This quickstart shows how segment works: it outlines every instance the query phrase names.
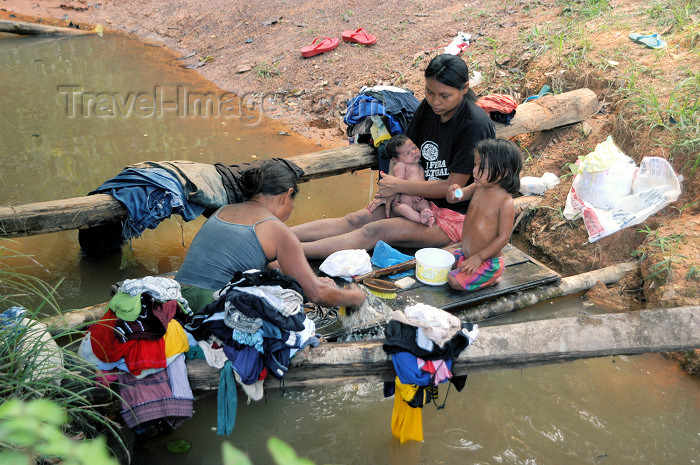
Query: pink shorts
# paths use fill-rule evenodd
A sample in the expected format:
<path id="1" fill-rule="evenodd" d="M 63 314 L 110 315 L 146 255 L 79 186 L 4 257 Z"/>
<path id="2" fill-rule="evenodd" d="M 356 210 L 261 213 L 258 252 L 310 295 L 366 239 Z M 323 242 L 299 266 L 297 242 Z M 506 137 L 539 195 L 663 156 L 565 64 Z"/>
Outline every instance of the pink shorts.
<path id="1" fill-rule="evenodd" d="M 474 291 L 494 284 L 496 280 L 502 276 L 504 267 L 504 261 L 503 256 L 497 257 L 485 260 L 477 270 L 471 274 L 467 274 L 455 268 L 449 273 L 460 285 L 465 291 Z M 452 252 L 457 260 L 456 267 L 466 260 L 461 247 Z"/>
<path id="2" fill-rule="evenodd" d="M 454 242 L 462 242 L 462 237 L 463 223 L 465 215 L 456 212 L 447 208 L 439 208 L 431 201 L 429 205 L 437 226 L 444 231 L 447 236 Z"/>

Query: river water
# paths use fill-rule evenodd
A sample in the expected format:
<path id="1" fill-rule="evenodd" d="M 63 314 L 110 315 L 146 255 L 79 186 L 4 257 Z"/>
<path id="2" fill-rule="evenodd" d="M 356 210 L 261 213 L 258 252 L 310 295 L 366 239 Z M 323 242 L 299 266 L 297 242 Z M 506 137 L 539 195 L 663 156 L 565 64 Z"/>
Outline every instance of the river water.
<path id="1" fill-rule="evenodd" d="M 136 451 L 135 464 L 220 464 L 220 445 L 224 439 L 248 452 L 256 464 L 272 463 L 264 448 L 268 436 L 277 436 L 291 444 L 299 453 L 319 463 L 370 464 L 693 464 L 700 458 L 700 384 L 658 354 L 630 357 L 609 357 L 521 370 L 472 374 L 461 394 L 451 389 L 445 409 L 423 408 L 425 442 L 400 445 L 391 438 L 390 422 L 393 399 L 383 399 L 381 386 L 366 384 L 299 390 L 287 389 L 283 397 L 272 381 L 264 401 L 249 404 L 240 396 L 235 432 L 228 439 L 216 435 L 216 395 L 199 392 L 195 416 L 170 436 L 151 441 Z M 145 160 L 190 160 L 208 163 L 243 163 L 259 157 L 288 156 L 321 149 L 296 135 L 284 135 L 285 127 L 248 109 L 239 116 L 193 116 L 176 103 L 178 92 L 215 94 L 225 100 L 226 95 L 194 71 L 183 69 L 166 50 L 121 37 L 19 38 L 0 36 L 0 206 L 82 196 L 130 164 Z M 121 279 L 177 269 L 202 220 L 185 223 L 172 218 L 131 243 L 121 256 L 92 262 L 80 256 L 76 231 L 2 241 L 1 246 L 31 255 L 33 259 L 3 260 L 51 283 L 62 281 L 58 291 L 62 309 L 78 308 L 107 300 L 111 284 Z M 372 174 L 366 171 L 303 184 L 290 225 L 325 216 L 335 216 L 363 207 L 370 196 Z M 527 308 L 484 325 L 603 312 L 586 304 L 579 295 Z M 165 451 L 167 441 L 184 438 L 192 443 L 192 450 L 180 456 Z"/>

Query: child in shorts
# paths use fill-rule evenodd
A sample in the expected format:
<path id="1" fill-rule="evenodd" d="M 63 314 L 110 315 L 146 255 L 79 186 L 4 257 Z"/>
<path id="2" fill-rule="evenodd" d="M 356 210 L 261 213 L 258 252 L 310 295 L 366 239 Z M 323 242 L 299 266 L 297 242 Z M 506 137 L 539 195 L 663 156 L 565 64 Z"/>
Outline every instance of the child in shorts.
<path id="1" fill-rule="evenodd" d="M 447 201 L 451 203 L 471 199 L 465 216 L 462 229 L 462 246 L 454 251 L 456 262 L 448 276 L 448 282 L 454 290 L 472 291 L 500 283 L 504 265 L 502 249 L 510 240 L 514 219 L 514 206 L 512 195 L 519 191 L 522 160 L 519 149 L 509 141 L 502 139 L 487 139 L 480 142 L 475 149 L 475 166 L 473 170 L 474 183 L 463 188 L 455 183 L 449 187 L 446 196 Z"/>
<path id="2" fill-rule="evenodd" d="M 424 181 L 424 170 L 419 162 L 421 153 L 417 146 L 406 136 L 402 134 L 392 137 L 386 145 L 386 153 L 392 158 L 389 170 L 389 174 L 405 180 L 418 181 Z M 398 216 L 402 216 L 412 221 L 421 223 L 429 227 L 436 223 L 428 201 L 422 197 L 405 194 L 396 194 L 391 202 L 391 210 Z"/>

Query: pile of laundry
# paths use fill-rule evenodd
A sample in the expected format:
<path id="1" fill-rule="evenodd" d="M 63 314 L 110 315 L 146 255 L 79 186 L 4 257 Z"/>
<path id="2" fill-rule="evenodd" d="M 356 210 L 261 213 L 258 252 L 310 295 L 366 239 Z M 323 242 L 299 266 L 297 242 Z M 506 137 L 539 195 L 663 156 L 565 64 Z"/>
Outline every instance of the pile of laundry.
<path id="1" fill-rule="evenodd" d="M 404 133 L 420 102 L 410 90 L 392 86 L 379 85 L 371 87 L 362 87 L 356 96 L 348 102 L 347 111 L 344 117 L 344 122 L 348 125 L 347 134 L 351 143 L 369 143 L 379 150 L 379 169 L 388 173 L 389 162 L 382 145 L 389 140 L 391 136 Z"/>
<path id="2" fill-rule="evenodd" d="M 192 415 L 193 405 L 193 396 L 188 380 L 184 355 L 189 349 L 189 342 L 183 326 L 191 312 L 185 299 L 181 295 L 179 284 L 172 279 L 161 277 L 148 277 L 140 279 L 125 280 L 109 303 L 108 309 L 101 319 L 91 326 L 81 342 L 78 353 L 98 370 L 104 383 L 117 382 L 122 400 L 121 414 L 126 424 L 138 433 L 156 426 L 161 431 L 170 431 Z"/>
<path id="3" fill-rule="evenodd" d="M 233 431 L 237 407 L 237 381 L 251 400 L 262 400 L 264 394 L 263 383 L 268 373 L 282 381 L 289 368 L 290 359 L 297 351 L 309 345 L 316 347 L 319 343 L 314 322 L 305 315 L 303 305 L 305 299 L 301 287 L 295 279 L 284 275 L 275 270 L 252 271 L 236 272 L 230 282 L 214 294 L 216 300 L 197 313 L 184 328 L 194 337 L 196 346 L 187 357 L 204 358 L 210 366 L 221 369 L 218 397 L 218 435 L 229 435 Z"/>
<path id="4" fill-rule="evenodd" d="M 451 372 L 453 360 L 476 339 L 479 331 L 477 325 L 469 323 L 462 324 L 457 317 L 443 310 L 427 305 L 419 303 L 394 312 L 391 319 L 385 329 L 386 340 L 383 346 L 384 351 L 391 355 L 396 375 L 395 381 L 385 383 L 384 390 L 385 397 L 395 396 L 392 414 L 392 434 L 403 443 L 412 440 L 423 441 L 422 416 L 422 407 L 432 401 L 439 409 L 443 408 L 447 398 L 446 393 L 442 405 L 437 405 L 438 385 L 449 381 L 460 392 L 466 383 L 466 375 L 456 376 Z"/>
<path id="5" fill-rule="evenodd" d="M 106 231 L 104 226 L 79 230 L 79 241 L 84 254 L 91 256 L 98 256 L 120 249 L 123 241 L 140 236 L 147 228 L 154 229 L 163 220 L 177 213 L 186 221 L 190 221 L 205 213 L 210 213 L 224 205 L 243 201 L 240 177 L 244 170 L 267 162 L 280 163 L 290 168 L 300 177 L 304 174 L 303 170 L 291 161 L 279 157 L 240 165 L 208 164 L 186 161 L 143 162 L 128 166 L 121 173 L 110 179 L 88 194 L 110 194 L 127 208 L 128 218 L 122 223 L 115 223 L 112 227 L 117 232 Z M 117 236 L 110 243 L 105 243 L 105 237 Z"/>

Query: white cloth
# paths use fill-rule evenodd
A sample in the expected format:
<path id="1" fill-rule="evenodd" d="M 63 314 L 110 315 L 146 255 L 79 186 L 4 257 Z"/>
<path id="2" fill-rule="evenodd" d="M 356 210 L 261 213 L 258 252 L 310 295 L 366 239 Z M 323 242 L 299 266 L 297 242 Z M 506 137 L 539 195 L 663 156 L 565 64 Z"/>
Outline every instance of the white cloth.
<path id="1" fill-rule="evenodd" d="M 303 297 L 297 292 L 291 289 L 287 289 L 277 286 L 261 285 L 261 286 L 235 287 L 236 290 L 257 296 L 263 298 L 275 308 L 282 315 L 286 317 L 299 313 L 303 304 Z"/>
<path id="2" fill-rule="evenodd" d="M 202 348 L 206 360 L 209 365 L 220 370 L 224 365 L 228 359 L 224 353 L 223 349 L 213 349 L 212 346 L 205 341 L 198 341 L 198 345 Z"/>
<path id="3" fill-rule="evenodd" d="M 455 334 L 461 330 L 461 322 L 457 317 L 443 310 L 421 303 L 406 307 L 403 311 L 395 311 L 391 317 L 405 324 L 418 327 L 422 329 L 426 337 L 442 348 Z"/>
<path id="4" fill-rule="evenodd" d="M 133 297 L 140 294 L 145 293 L 150 294 L 156 301 L 165 302 L 171 300 L 176 300 L 181 303 L 186 313 L 191 314 L 193 313 L 189 306 L 187 300 L 182 297 L 180 283 L 171 278 L 156 276 L 147 276 L 147 277 L 136 279 L 126 279 L 120 287 L 118 291 L 126 293 Z"/>

